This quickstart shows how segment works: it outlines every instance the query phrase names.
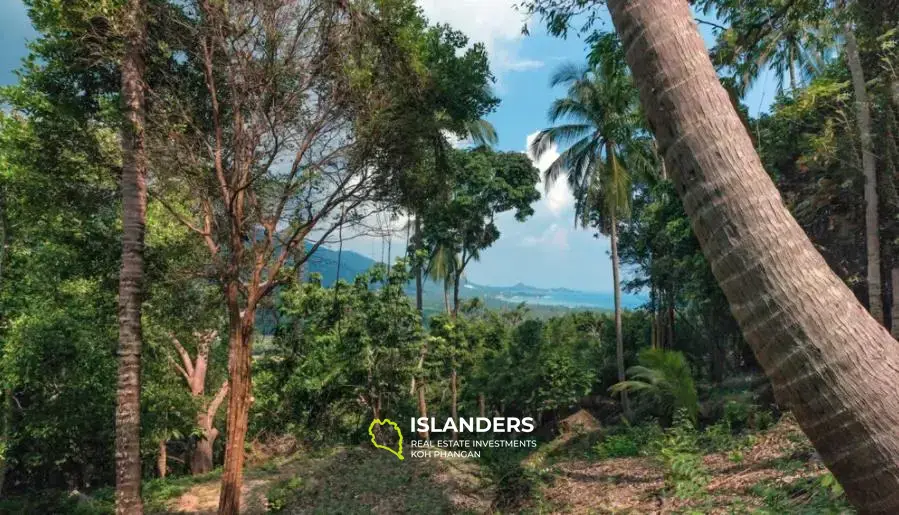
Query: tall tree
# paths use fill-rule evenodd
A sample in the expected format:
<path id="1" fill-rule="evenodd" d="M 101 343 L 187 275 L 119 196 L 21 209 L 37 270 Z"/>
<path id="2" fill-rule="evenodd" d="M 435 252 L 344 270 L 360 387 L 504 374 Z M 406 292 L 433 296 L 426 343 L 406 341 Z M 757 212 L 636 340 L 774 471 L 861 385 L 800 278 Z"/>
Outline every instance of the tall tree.
<path id="1" fill-rule="evenodd" d="M 119 285 L 119 360 L 116 422 L 116 513 L 123 514 L 142 514 L 140 444 L 140 392 L 142 333 L 141 321 L 143 288 L 144 242 L 147 202 L 147 160 L 145 136 L 145 120 L 144 51 L 147 35 L 146 8 L 144 0 L 131 0 L 124 6 L 124 53 L 121 65 L 121 97 L 125 119 L 122 128 L 122 163 L 121 186 L 123 219 L 122 258 Z"/>
<path id="2" fill-rule="evenodd" d="M 880 322 L 884 323 L 884 314 L 881 273 L 881 259 L 880 226 L 877 171 L 873 145 L 871 107 L 854 28 L 851 22 L 847 20 L 844 25 L 845 51 L 852 79 L 856 108 L 856 119 L 861 147 L 862 166 L 864 176 L 865 226 L 867 258 L 868 309 L 873 317 Z"/>
<path id="3" fill-rule="evenodd" d="M 446 286 L 453 285 L 452 316 L 457 316 L 460 306 L 460 290 L 465 269 L 471 262 L 480 258 L 480 253 L 491 246 L 500 236 L 495 217 L 505 212 L 514 211 L 515 220 L 523 221 L 534 213 L 531 204 L 541 197 L 535 186 L 539 179 L 539 172 L 524 154 L 516 152 L 496 152 L 484 147 L 467 150 L 451 150 L 447 156 L 451 174 L 447 200 L 433 202 L 424 214 L 424 240 L 431 253 L 434 270 L 439 269 L 444 274 Z"/>
<path id="4" fill-rule="evenodd" d="M 568 87 L 567 96 L 556 100 L 550 108 L 549 117 L 552 123 L 565 122 L 540 132 L 530 145 L 531 153 L 538 158 L 555 146 L 568 146 L 544 172 L 547 189 L 564 173 L 577 200 L 575 222 L 583 225 L 594 224 L 610 239 L 614 294 L 617 362 L 619 381 L 625 381 L 625 372 L 621 307 L 620 265 L 618 251 L 618 223 L 630 213 L 631 171 L 644 170 L 648 165 L 647 157 L 652 153 L 650 141 L 641 130 L 636 91 L 624 67 L 623 58 L 616 40 L 604 36 L 596 45 L 605 51 L 597 54 L 597 64 L 590 69 L 568 65 L 559 69 L 552 80 L 552 86 L 563 85 Z M 630 411 L 626 392 L 622 392 L 622 406 L 629 417 Z"/>
<path id="5" fill-rule="evenodd" d="M 415 51 L 416 39 L 404 37 L 421 30 L 422 18 L 412 2 L 339 3 L 322 0 L 228 4 L 200 1 L 181 24 L 190 28 L 184 43 L 183 73 L 170 74 L 165 85 L 155 89 L 154 169 L 160 171 L 153 194 L 207 246 L 210 263 L 206 273 L 220 284 L 228 316 L 229 387 L 225 457 L 219 513 L 238 514 L 251 395 L 252 350 L 259 308 L 279 287 L 291 283 L 301 265 L 344 226 L 361 220 L 379 208 L 374 203 L 391 179 L 390 172 L 408 163 L 410 124 L 397 124 L 390 114 L 418 109 L 421 77 Z"/>
<path id="6" fill-rule="evenodd" d="M 899 359 L 895 340 L 862 307 L 842 281 L 835 276 L 781 202 L 781 198 L 753 149 L 753 144 L 718 79 L 685 0 L 611 0 L 608 7 L 640 90 L 642 103 L 697 236 L 745 336 L 774 385 L 779 401 L 787 404 L 853 502 L 866 513 L 892 513 L 899 510 L 899 437 L 894 429 L 899 423 L 899 393 L 896 388 Z"/>

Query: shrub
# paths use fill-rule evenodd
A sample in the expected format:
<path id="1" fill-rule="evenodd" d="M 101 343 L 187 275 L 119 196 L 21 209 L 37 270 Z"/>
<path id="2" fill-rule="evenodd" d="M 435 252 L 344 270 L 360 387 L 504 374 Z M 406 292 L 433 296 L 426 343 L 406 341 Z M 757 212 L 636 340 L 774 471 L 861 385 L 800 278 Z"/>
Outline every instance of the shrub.
<path id="1" fill-rule="evenodd" d="M 683 410 L 679 410 L 675 414 L 673 426 L 667 430 L 661 444 L 659 455 L 665 470 L 665 477 L 666 485 L 673 495 L 682 499 L 699 497 L 705 493 L 705 487 L 709 480 L 709 475 L 703 463 L 699 443 L 700 437 L 688 413 Z"/>
<path id="2" fill-rule="evenodd" d="M 679 410 L 683 410 L 692 422 L 696 422 L 699 408 L 697 391 L 686 359 L 681 352 L 658 349 L 646 349 L 640 352 L 638 360 L 640 365 L 629 368 L 627 372 L 630 380 L 620 382 L 609 388 L 612 393 L 632 392 L 650 399 L 658 410 L 658 415 L 668 420 L 672 420 L 672 414 Z"/>
<path id="3" fill-rule="evenodd" d="M 642 455 L 648 455 L 654 453 L 663 435 L 661 428 L 656 422 L 637 426 L 625 426 L 617 432 L 608 435 L 594 447 L 594 452 L 599 459 L 605 459 L 619 457 L 630 457 Z"/>
<path id="4" fill-rule="evenodd" d="M 270 488 L 266 496 L 268 509 L 271 512 L 279 512 L 284 510 L 296 495 L 298 490 L 301 486 L 302 482 L 298 476 L 290 479 L 279 482 Z"/>
<path id="5" fill-rule="evenodd" d="M 629 457 L 638 456 L 640 452 L 640 448 L 635 440 L 625 433 L 618 435 L 610 435 L 596 445 L 596 454 L 600 459 L 604 459 L 618 457 Z"/>

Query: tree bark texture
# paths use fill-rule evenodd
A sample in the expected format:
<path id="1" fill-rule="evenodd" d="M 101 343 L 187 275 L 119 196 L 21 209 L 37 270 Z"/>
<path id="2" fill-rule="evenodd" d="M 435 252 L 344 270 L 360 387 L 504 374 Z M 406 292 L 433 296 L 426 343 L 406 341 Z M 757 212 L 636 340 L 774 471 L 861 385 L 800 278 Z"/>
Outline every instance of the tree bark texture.
<path id="1" fill-rule="evenodd" d="M 228 285 L 229 312 L 229 376 L 230 392 L 227 419 L 227 431 L 223 475 L 219 503 L 219 515 L 238 515 L 240 511 L 240 493 L 243 475 L 243 467 L 245 459 L 244 444 L 248 426 L 248 418 L 251 401 L 251 368 L 252 340 L 254 328 L 254 314 L 250 309 L 241 314 L 239 306 L 239 296 L 237 282 Z"/>
<path id="2" fill-rule="evenodd" d="M 199 409 L 196 416 L 197 425 L 202 431 L 201 437 L 197 440 L 189 462 L 191 473 L 195 475 L 210 472 L 213 468 L 213 447 L 219 433 L 214 426 L 215 415 L 229 390 L 229 384 L 226 379 L 212 400 L 203 404 Z M 184 377 L 193 397 L 202 398 L 206 391 L 206 380 L 211 346 L 218 336 L 217 331 L 213 330 L 194 334 L 197 341 L 197 348 L 196 357 L 192 358 L 187 350 L 175 336 L 171 335 L 172 342 L 181 359 L 181 364 L 173 361 L 176 368 Z"/>
<path id="3" fill-rule="evenodd" d="M 157 458 L 157 466 L 158 476 L 161 478 L 165 478 L 167 474 L 167 440 L 163 439 L 159 441 L 159 446 Z"/>
<path id="4" fill-rule="evenodd" d="M 899 267 L 894 267 L 891 272 L 892 298 L 891 321 L 891 329 L 893 337 L 899 340 Z"/>
<path id="5" fill-rule="evenodd" d="M 899 368 L 899 345 L 856 299 L 850 290 L 830 269 L 783 204 L 779 193 L 763 167 L 751 140 L 718 79 L 686 0 L 610 0 L 608 6 L 641 95 L 641 101 L 699 242 L 747 340 L 778 393 L 778 398 L 787 401 L 801 426 L 851 499 L 865 513 L 899 513 Z"/>
<path id="6" fill-rule="evenodd" d="M 140 515 L 143 511 L 141 498 L 140 425 L 140 383 L 142 339 L 141 315 L 143 280 L 143 259 L 147 196 L 146 176 L 147 172 L 147 159 L 145 147 L 145 104 L 144 81 L 145 65 L 143 55 L 146 38 L 146 25 L 143 0 L 129 0 L 125 7 L 125 23 L 124 54 L 121 65 L 121 93 L 124 115 L 121 138 L 122 152 L 122 168 L 121 183 L 123 218 L 122 255 L 119 283 L 118 314 L 119 324 L 117 404 L 115 416 L 116 498 L 116 514 Z"/>

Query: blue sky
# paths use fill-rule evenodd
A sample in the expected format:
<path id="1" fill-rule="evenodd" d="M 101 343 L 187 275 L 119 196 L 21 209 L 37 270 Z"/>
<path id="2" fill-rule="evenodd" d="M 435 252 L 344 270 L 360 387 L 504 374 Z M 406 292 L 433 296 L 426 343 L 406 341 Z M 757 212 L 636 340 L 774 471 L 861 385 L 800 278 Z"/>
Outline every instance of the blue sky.
<path id="1" fill-rule="evenodd" d="M 514 0 L 417 0 L 431 21 L 447 23 L 469 35 L 470 39 L 486 43 L 496 80 L 495 89 L 502 102 L 497 111 L 488 118 L 496 127 L 500 138 L 499 149 L 511 151 L 526 151 L 528 138 L 546 126 L 546 111 L 552 101 L 563 92 L 549 87 L 550 75 L 564 61 L 582 62 L 586 54 L 585 44 L 576 38 L 564 40 L 550 37 L 535 23 L 531 23 L 531 36 L 521 36 L 522 16 L 513 7 Z M 535 207 L 536 214 L 525 223 L 518 223 L 510 216 L 502 216 L 498 223 L 503 236 L 494 246 L 482 253 L 482 261 L 470 264 L 466 277 L 472 282 L 489 285 L 510 285 L 521 282 L 540 287 L 561 287 L 590 291 L 609 292 L 612 286 L 608 239 L 594 237 L 592 232 L 573 228 L 573 200 L 562 180 Z M 27 53 L 26 40 L 36 37 L 20 0 L 0 0 L 0 84 L 9 84 L 17 80 L 12 72 Z M 764 75 L 745 100 L 752 113 L 767 109 L 776 89 L 771 74 Z M 380 260 L 385 244 L 381 239 L 358 238 L 347 242 L 344 247 Z M 405 243 L 405 231 L 398 231 L 391 245 L 393 256 L 400 254 Z M 703 34 L 710 43 L 712 34 L 704 27 Z M 550 154 L 538 168 L 552 160 Z M 612 30 L 606 16 L 605 26 Z"/>

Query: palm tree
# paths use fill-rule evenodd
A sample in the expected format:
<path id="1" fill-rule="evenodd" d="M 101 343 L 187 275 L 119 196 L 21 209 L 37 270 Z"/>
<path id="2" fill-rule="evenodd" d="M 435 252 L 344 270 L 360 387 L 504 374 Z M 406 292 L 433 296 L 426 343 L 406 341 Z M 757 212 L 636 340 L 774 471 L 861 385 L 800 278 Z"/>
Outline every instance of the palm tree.
<path id="1" fill-rule="evenodd" d="M 609 391 L 618 392 L 630 391 L 653 398 L 655 403 L 667 420 L 672 421 L 677 410 L 684 410 L 693 423 L 697 422 L 699 403 L 696 389 L 688 362 L 681 352 L 655 348 L 643 349 L 638 357 L 639 365 L 630 367 L 627 372 L 632 379 L 614 384 Z"/>
<path id="2" fill-rule="evenodd" d="M 617 43 L 613 45 L 596 45 L 609 50 L 597 56 L 595 67 L 564 65 L 552 77 L 551 86 L 567 85 L 567 95 L 553 102 L 548 115 L 554 126 L 540 132 L 531 144 L 530 151 L 538 159 L 553 147 L 567 147 L 545 171 L 545 185 L 549 189 L 563 172 L 576 199 L 575 223 L 583 226 L 594 225 L 610 238 L 615 304 L 616 351 L 619 381 L 625 381 L 621 311 L 621 297 L 617 226 L 620 219 L 629 216 L 632 173 L 645 173 L 651 166 L 652 147 L 650 139 L 642 128 L 637 93 L 623 63 L 620 47 Z M 626 392 L 622 392 L 622 403 L 625 414 L 630 414 Z"/>
<path id="3" fill-rule="evenodd" d="M 733 82 L 740 97 L 750 89 L 762 70 L 768 68 L 773 71 L 777 80 L 778 91 L 782 91 L 788 80 L 791 92 L 798 89 L 801 79 L 807 79 L 816 75 L 823 69 L 829 49 L 833 42 L 833 35 L 827 33 L 817 21 L 806 12 L 798 10 L 782 0 L 775 0 L 755 6 L 721 10 L 722 22 L 732 27 L 719 33 L 717 44 L 712 54 L 716 65 L 728 67 L 734 72 Z"/>
<path id="4" fill-rule="evenodd" d="M 451 247 L 438 243 L 430 252 L 428 263 L 425 271 L 430 279 L 435 282 L 442 281 L 443 283 L 445 308 L 447 314 L 452 313 L 449 296 L 449 290 L 453 285 L 453 281 L 459 265 L 459 259 Z"/>
<path id="5" fill-rule="evenodd" d="M 432 146 L 431 150 L 433 161 L 433 176 L 436 180 L 434 184 L 429 185 L 430 192 L 423 194 L 410 195 L 408 200 L 403 202 L 414 218 L 414 232 L 409 251 L 413 253 L 422 248 L 422 212 L 425 208 L 421 204 L 434 200 L 430 197 L 448 181 L 444 180 L 450 175 L 451 165 L 448 158 L 453 146 L 450 141 L 450 136 L 470 142 L 476 146 L 482 146 L 493 147 L 498 141 L 497 131 L 491 123 L 483 119 L 470 120 L 455 122 L 447 117 L 443 112 L 435 115 L 437 131 L 432 137 Z M 417 260 L 413 260 L 414 271 L 416 286 L 416 307 L 419 312 L 423 312 L 423 280 L 426 270 Z M 435 281 L 444 279 L 444 277 L 436 277 Z M 449 298 L 446 290 L 445 297 Z"/>
<path id="6" fill-rule="evenodd" d="M 121 129 L 122 163 L 121 184 L 123 215 L 122 258 L 119 283 L 119 357 L 117 393 L 115 453 L 116 457 L 116 514 L 143 514 L 141 497 L 140 423 L 140 390 L 142 338 L 141 318 L 143 285 L 143 255 L 147 200 L 147 159 L 144 134 L 145 108 L 144 75 L 145 67 L 143 54 L 147 36 L 144 0 L 130 0 L 125 7 L 125 50 L 121 65 L 121 94 L 125 119 Z"/>
<path id="7" fill-rule="evenodd" d="M 853 503 L 864 513 L 899 513 L 899 379 L 899 353 L 894 339 L 861 305 L 843 281 L 836 276 L 782 202 L 781 196 L 764 168 L 707 55 L 705 45 L 694 24 L 690 6 L 686 0 L 609 0 L 608 7 L 617 32 L 621 35 L 645 111 L 700 245 L 747 341 L 770 380 L 780 403 L 787 405 Z"/>

